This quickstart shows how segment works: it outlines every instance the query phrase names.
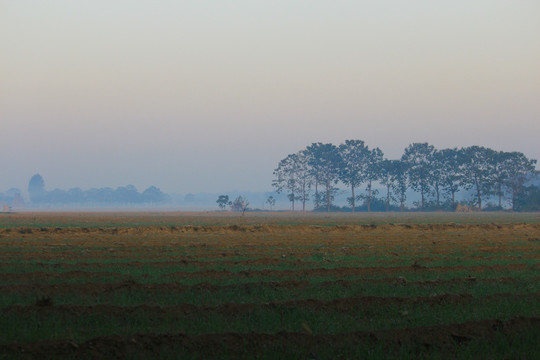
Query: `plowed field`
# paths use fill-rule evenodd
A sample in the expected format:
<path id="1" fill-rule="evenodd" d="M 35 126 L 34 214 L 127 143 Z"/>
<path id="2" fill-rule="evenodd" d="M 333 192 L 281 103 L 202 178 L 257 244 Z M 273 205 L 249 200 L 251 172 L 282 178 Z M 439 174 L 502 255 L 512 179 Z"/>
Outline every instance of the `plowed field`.
<path id="1" fill-rule="evenodd" d="M 324 215 L 192 213 L 25 213 L 0 215 L 0 359 L 185 358 L 290 358 L 294 359 L 417 358 L 540 358 L 540 214 L 388 214 Z"/>

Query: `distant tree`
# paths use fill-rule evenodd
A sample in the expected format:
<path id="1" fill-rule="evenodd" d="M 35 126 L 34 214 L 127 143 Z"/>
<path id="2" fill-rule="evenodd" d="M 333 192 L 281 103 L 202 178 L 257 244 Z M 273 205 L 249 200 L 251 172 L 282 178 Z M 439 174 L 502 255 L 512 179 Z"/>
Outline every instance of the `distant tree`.
<path id="1" fill-rule="evenodd" d="M 80 204 L 84 202 L 85 201 L 85 197 L 84 192 L 82 189 L 78 188 L 72 188 L 67 191 L 68 202 L 72 203 L 76 203 Z"/>
<path id="2" fill-rule="evenodd" d="M 495 151 L 488 148 L 477 146 L 472 146 L 463 149 L 464 159 L 464 174 L 465 184 L 468 189 L 473 189 L 475 194 L 474 197 L 474 203 L 478 206 L 479 210 L 482 210 L 482 199 L 492 193 L 495 184 L 494 177 L 494 164 L 493 159 L 496 155 Z"/>
<path id="3" fill-rule="evenodd" d="M 339 174 L 341 166 L 341 160 L 338 148 L 334 145 L 329 143 L 325 144 L 321 143 L 314 143 L 307 148 L 309 156 L 309 163 L 316 182 L 316 200 L 315 207 L 318 208 L 320 198 L 317 189 L 317 184 L 321 184 L 325 190 L 323 198 L 327 206 L 327 211 L 330 211 L 336 190 L 335 185 L 339 179 Z"/>
<path id="4" fill-rule="evenodd" d="M 272 211 L 274 206 L 275 206 L 276 202 L 276 200 L 273 196 L 269 196 L 266 201 L 266 203 L 270 206 L 270 210 Z"/>
<path id="5" fill-rule="evenodd" d="M 420 192 L 421 196 L 421 201 L 420 205 L 423 210 L 425 207 L 426 197 L 430 192 L 432 181 L 432 161 L 435 148 L 427 143 L 413 143 L 406 148 L 401 160 L 407 164 L 409 183 L 414 190 Z"/>
<path id="6" fill-rule="evenodd" d="M 242 216 L 243 216 L 249 205 L 249 201 L 248 199 L 241 196 L 238 196 L 231 204 L 231 210 L 234 211 L 238 212 L 242 212 Z"/>
<path id="7" fill-rule="evenodd" d="M 462 151 L 455 148 L 451 149 L 445 149 L 438 151 L 439 159 L 438 157 L 437 166 L 441 167 L 440 176 L 440 183 L 444 194 L 448 196 L 451 202 L 451 208 L 456 209 L 456 203 L 455 196 L 464 181 L 463 167 L 464 161 L 464 156 Z"/>
<path id="8" fill-rule="evenodd" d="M 221 210 L 226 210 L 224 209 L 228 206 L 231 206 L 232 204 L 230 200 L 228 195 L 219 195 L 219 196 L 216 202 Z"/>
<path id="9" fill-rule="evenodd" d="M 444 168 L 445 161 L 443 152 L 439 150 L 434 149 L 430 159 L 431 163 L 431 168 L 430 175 L 433 192 L 435 196 L 435 205 L 437 209 L 441 209 L 441 194 L 443 186 L 444 176 L 445 169 Z"/>
<path id="10" fill-rule="evenodd" d="M 518 152 L 511 152 L 513 153 L 508 153 L 506 161 L 504 163 L 504 172 L 508 175 L 504 175 L 505 181 L 503 186 L 510 195 L 511 203 L 513 211 L 517 209 L 517 201 L 520 194 L 524 189 L 524 185 L 539 174 L 535 171 L 535 165 L 537 161 L 529 159 L 522 153 Z M 535 194 L 533 188 L 530 188 L 530 194 Z"/>
<path id="11" fill-rule="evenodd" d="M 540 188 L 537 186 L 531 185 L 529 186 L 523 186 L 519 192 L 515 194 L 515 198 L 513 198 L 512 205 L 514 211 L 540 211 Z"/>
<path id="12" fill-rule="evenodd" d="M 142 202 L 147 203 L 158 203 L 163 202 L 167 200 L 167 195 L 163 193 L 160 189 L 154 186 L 150 186 L 141 194 L 141 198 Z"/>
<path id="13" fill-rule="evenodd" d="M 367 185 L 366 189 L 367 193 L 366 199 L 367 207 L 367 211 L 370 212 L 371 210 L 371 203 L 373 199 L 376 195 L 378 191 L 372 189 L 372 183 L 380 179 L 381 173 L 381 164 L 383 160 L 383 152 L 378 148 L 374 148 L 369 152 L 368 161 L 365 178 Z"/>
<path id="14" fill-rule="evenodd" d="M 131 204 L 140 202 L 141 198 L 141 197 L 135 186 L 131 185 L 128 185 L 124 187 L 119 187 L 115 190 L 114 195 L 116 201 L 120 203 L 127 204 Z"/>
<path id="15" fill-rule="evenodd" d="M 385 207 L 387 213 L 390 209 L 391 202 L 396 200 L 394 196 L 393 192 L 395 181 L 395 177 L 393 176 L 396 170 L 395 160 L 390 160 L 386 159 L 381 162 L 379 176 L 379 180 L 382 185 L 386 188 Z"/>
<path id="16" fill-rule="evenodd" d="M 490 189 L 490 195 L 495 195 L 498 199 L 498 206 L 497 206 L 499 210 L 503 209 L 503 200 L 505 193 L 505 185 L 507 182 L 510 175 L 508 172 L 512 167 L 508 165 L 514 160 L 510 153 L 502 151 L 493 151 L 492 155 L 489 159 L 492 170 L 492 179 L 493 183 Z"/>
<path id="17" fill-rule="evenodd" d="M 40 174 L 36 174 L 31 177 L 29 182 L 28 189 L 28 194 L 29 192 L 31 202 L 35 203 L 39 203 L 44 201 L 46 193 L 45 189 L 44 180 Z"/>
<path id="18" fill-rule="evenodd" d="M 359 185 L 363 183 L 366 178 L 369 164 L 370 151 L 363 141 L 359 140 L 347 140 L 342 144 L 338 148 L 341 160 L 341 165 L 339 173 L 339 179 L 346 185 L 350 187 L 351 191 L 351 196 L 348 200 L 353 212 L 355 211 L 357 197 L 355 194 L 355 190 Z"/>
<path id="19" fill-rule="evenodd" d="M 117 203 L 121 201 L 116 197 L 117 194 L 115 190 L 109 187 L 105 187 L 97 189 L 94 188 L 87 192 L 87 198 L 92 199 L 93 202 L 105 204 L 108 203 Z"/>
<path id="20" fill-rule="evenodd" d="M 392 189 L 394 193 L 398 198 L 400 208 L 400 212 L 405 210 L 406 194 L 408 187 L 407 181 L 408 171 L 407 164 L 400 160 L 391 160 L 390 171 L 390 181 Z"/>
<path id="21" fill-rule="evenodd" d="M 279 162 L 278 166 L 273 173 L 275 177 L 271 185 L 275 188 L 277 193 L 279 194 L 285 190 L 288 193 L 287 196 L 292 205 L 292 210 L 294 213 L 295 207 L 295 200 L 299 199 L 298 193 L 299 189 L 299 178 L 298 180 L 299 163 L 298 154 L 290 154 Z"/>
<path id="22" fill-rule="evenodd" d="M 306 150 L 302 150 L 296 154 L 297 156 L 298 165 L 296 170 L 297 172 L 297 182 L 298 200 L 302 202 L 302 211 L 305 212 L 306 204 L 310 197 L 311 189 L 313 182 L 313 178 L 311 168 L 309 163 L 310 159 L 310 155 Z"/>
<path id="23" fill-rule="evenodd" d="M 44 200 L 42 201 L 46 203 L 57 204 L 66 204 L 69 202 L 69 198 L 67 193 L 65 190 L 59 189 L 55 189 L 45 194 Z"/>

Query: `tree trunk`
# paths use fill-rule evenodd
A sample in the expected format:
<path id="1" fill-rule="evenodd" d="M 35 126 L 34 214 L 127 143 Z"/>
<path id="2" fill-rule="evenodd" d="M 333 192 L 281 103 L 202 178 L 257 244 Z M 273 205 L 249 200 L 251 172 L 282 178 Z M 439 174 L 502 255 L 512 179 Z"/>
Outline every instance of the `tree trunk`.
<path id="1" fill-rule="evenodd" d="M 305 207 L 307 195 L 306 197 L 306 181 L 304 178 L 302 185 L 302 212 L 305 212 Z"/>
<path id="2" fill-rule="evenodd" d="M 330 182 L 327 182 L 326 184 L 326 188 L 327 206 L 327 211 L 330 212 L 331 202 L 330 196 L 331 190 L 331 186 Z"/>
<path id="3" fill-rule="evenodd" d="M 387 195 L 386 208 L 386 212 L 390 211 L 389 210 L 390 202 L 390 185 L 387 185 Z"/>
<path id="4" fill-rule="evenodd" d="M 514 186 L 512 186 L 512 210 L 515 211 L 516 209 L 516 203 L 518 192 L 518 188 L 517 188 Z"/>
<path id="5" fill-rule="evenodd" d="M 424 190 L 424 188 L 422 185 L 421 188 L 421 209 L 423 210 L 425 207 Z"/>
<path id="6" fill-rule="evenodd" d="M 475 181 L 476 185 L 477 199 L 480 212 L 481 210 L 482 212 L 482 205 L 481 196 L 480 187 L 478 181 Z"/>
<path id="7" fill-rule="evenodd" d="M 318 209 L 320 204 L 319 203 L 318 185 L 318 181 L 316 180 L 315 180 L 315 209 Z"/>
<path id="8" fill-rule="evenodd" d="M 355 197 L 354 184 L 351 184 L 352 196 L 352 213 L 356 212 L 355 211 Z"/>
<path id="9" fill-rule="evenodd" d="M 501 184 L 498 184 L 498 194 L 499 204 L 499 208 L 502 208 L 502 193 Z"/>
<path id="10" fill-rule="evenodd" d="M 439 185 L 437 184 L 435 185 L 436 189 L 436 198 L 437 208 L 441 207 L 440 206 L 440 200 Z"/>
<path id="11" fill-rule="evenodd" d="M 368 196 L 367 211 L 370 212 L 371 198 L 371 179 L 368 184 Z"/>

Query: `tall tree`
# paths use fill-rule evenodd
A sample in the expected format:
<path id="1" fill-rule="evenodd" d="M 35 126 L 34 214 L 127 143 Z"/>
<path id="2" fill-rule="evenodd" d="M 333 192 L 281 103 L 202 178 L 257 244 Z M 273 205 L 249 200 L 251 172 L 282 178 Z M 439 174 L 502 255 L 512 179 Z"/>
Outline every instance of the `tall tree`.
<path id="1" fill-rule="evenodd" d="M 536 160 L 528 159 L 523 153 L 517 152 L 509 153 L 507 161 L 505 163 L 505 172 L 508 174 L 504 185 L 507 191 L 510 195 L 512 207 L 513 211 L 517 209 L 517 200 L 523 190 L 524 192 L 525 184 L 539 174 L 535 169 Z"/>
<path id="2" fill-rule="evenodd" d="M 339 178 L 339 170 L 341 166 L 341 160 L 338 148 L 334 145 L 329 143 L 325 144 L 321 143 L 314 143 L 307 148 L 309 155 L 309 163 L 315 178 L 317 184 L 324 186 L 324 197 L 327 207 L 327 211 L 330 211 L 336 189 L 334 186 L 337 182 Z"/>
<path id="3" fill-rule="evenodd" d="M 297 154 L 290 154 L 279 162 L 278 166 L 273 173 L 275 177 L 271 185 L 275 187 L 277 193 L 280 193 L 285 190 L 289 193 L 287 195 L 292 204 L 292 210 L 294 213 L 295 207 L 295 200 L 300 199 L 297 193 L 299 188 L 298 174 L 300 166 L 298 156 Z"/>
<path id="4" fill-rule="evenodd" d="M 492 159 L 497 153 L 493 150 L 488 148 L 477 146 L 472 146 L 463 149 L 464 153 L 464 174 L 465 183 L 468 189 L 472 188 L 475 194 L 474 197 L 475 202 L 480 210 L 482 210 L 482 199 L 491 193 L 494 186 L 494 168 Z"/>
<path id="5" fill-rule="evenodd" d="M 437 165 L 442 169 L 440 170 L 441 176 L 441 186 L 444 193 L 449 196 L 451 203 L 451 208 L 456 209 L 456 203 L 455 196 L 464 180 L 463 175 L 463 153 L 455 147 L 451 149 L 445 149 L 438 151 L 440 157 Z"/>
<path id="6" fill-rule="evenodd" d="M 503 200 L 505 189 L 505 185 L 509 178 L 510 174 L 511 166 L 509 166 L 514 160 L 510 153 L 502 151 L 495 152 L 494 150 L 493 155 L 490 159 L 493 170 L 493 186 L 491 190 L 491 194 L 497 196 L 498 200 L 498 208 L 501 209 L 503 208 L 502 200 Z"/>
<path id="7" fill-rule="evenodd" d="M 28 189 L 28 194 L 29 192 L 31 202 L 36 203 L 42 202 L 45 198 L 46 193 L 45 188 L 43 177 L 39 174 L 34 174 L 31 178 L 29 182 Z"/>
<path id="8" fill-rule="evenodd" d="M 267 197 L 266 203 L 270 206 L 270 210 L 272 211 L 274 206 L 275 206 L 276 202 L 276 199 L 271 195 Z"/>
<path id="9" fill-rule="evenodd" d="M 363 183 L 366 177 L 367 169 L 369 163 L 370 151 L 363 141 L 359 140 L 346 140 L 345 143 L 339 146 L 339 152 L 341 159 L 341 167 L 339 175 L 339 178 L 345 185 L 350 186 L 351 192 L 350 205 L 351 203 L 352 211 L 354 213 L 356 205 L 356 200 L 355 189 L 362 183 Z"/>
<path id="10" fill-rule="evenodd" d="M 242 212 L 242 216 L 244 216 L 245 212 L 248 208 L 249 204 L 250 204 L 248 199 L 244 197 L 240 196 L 238 196 L 235 200 L 231 202 L 231 210 L 237 212 Z"/>
<path id="11" fill-rule="evenodd" d="M 391 165 L 391 176 L 390 181 L 392 184 L 392 188 L 395 194 L 398 196 L 400 205 L 400 211 L 404 211 L 405 209 L 406 193 L 408 189 L 408 167 L 406 163 L 400 160 L 390 160 L 392 164 Z"/>
<path id="12" fill-rule="evenodd" d="M 217 202 L 219 208 L 223 211 L 226 207 L 231 205 L 232 204 L 230 200 L 228 195 L 219 195 L 217 201 L 216 199 L 216 204 Z"/>
<path id="13" fill-rule="evenodd" d="M 365 175 L 365 180 L 367 184 L 366 188 L 367 194 L 366 198 L 367 206 L 367 211 L 370 212 L 371 210 L 371 205 L 374 193 L 374 191 L 372 188 L 372 183 L 379 180 L 381 175 L 381 166 L 383 159 L 383 153 L 378 147 L 373 149 L 369 153 Z"/>
<path id="14" fill-rule="evenodd" d="M 308 150 L 302 150 L 296 154 L 296 159 L 298 163 L 297 170 L 297 182 L 298 200 L 302 202 L 302 211 L 305 212 L 306 204 L 310 197 L 311 187 L 313 184 L 313 178 L 311 169 L 309 161 L 310 161 L 310 156 Z"/>
<path id="15" fill-rule="evenodd" d="M 394 183 L 393 172 L 395 171 L 394 166 L 394 161 L 392 160 L 385 159 L 381 162 L 380 171 L 380 175 L 379 180 L 382 185 L 386 187 L 386 194 L 385 205 L 387 213 L 390 209 L 391 200 L 395 200 L 393 194 L 393 187 Z"/>
<path id="16" fill-rule="evenodd" d="M 442 151 L 435 149 L 431 156 L 431 170 L 430 174 L 432 186 L 435 197 L 435 204 L 437 209 L 440 209 L 441 205 L 440 199 L 443 186 L 443 179 L 445 170 L 444 167 L 444 155 Z"/>
<path id="17" fill-rule="evenodd" d="M 421 208 L 425 210 L 425 203 L 426 195 L 429 195 L 432 186 L 432 161 L 435 148 L 427 143 L 413 143 L 406 148 L 401 160 L 406 163 L 408 167 L 409 183 L 414 190 L 420 192 L 421 196 Z"/>

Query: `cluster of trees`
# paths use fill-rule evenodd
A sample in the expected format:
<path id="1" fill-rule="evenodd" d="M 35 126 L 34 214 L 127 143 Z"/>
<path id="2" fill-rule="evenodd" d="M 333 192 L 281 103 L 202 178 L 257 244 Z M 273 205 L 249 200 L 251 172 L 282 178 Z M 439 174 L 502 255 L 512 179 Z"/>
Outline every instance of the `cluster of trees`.
<path id="1" fill-rule="evenodd" d="M 230 211 L 241 212 L 243 216 L 245 212 L 250 204 L 248 199 L 242 196 L 239 196 L 233 201 L 230 200 L 228 195 L 219 195 L 219 196 L 216 202 L 221 210 L 225 210 L 228 206 L 232 210 Z"/>
<path id="2" fill-rule="evenodd" d="M 503 209 L 507 199 L 512 210 L 519 210 L 526 192 L 534 192 L 536 187 L 527 187 L 526 184 L 538 174 L 535 168 L 536 160 L 528 159 L 523 153 L 496 151 L 486 147 L 476 146 L 440 150 L 427 143 L 413 143 L 406 148 L 401 158 L 396 160 L 386 159 L 379 148 L 370 149 L 362 140 L 348 140 L 338 146 L 332 144 L 315 143 L 296 153 L 289 155 L 280 161 L 273 173 L 275 177 L 272 184 L 278 193 L 286 192 L 294 212 L 296 202 L 301 203 L 303 212 L 313 193 L 313 206 L 315 210 L 324 209 L 328 211 L 332 209 L 338 183 L 345 185 L 351 192 L 347 200 L 353 212 L 357 207 L 357 202 L 361 200 L 368 212 L 374 203 L 383 203 L 387 211 L 393 207 L 406 208 L 407 193 L 411 190 L 418 193 L 420 199 L 415 205 L 420 210 L 441 209 L 454 210 L 457 204 L 456 193 L 463 191 L 469 194 L 468 203 L 481 211 L 487 199 L 495 198 L 497 202 L 496 208 Z M 382 197 L 377 197 L 379 191 L 373 188 L 377 184 L 383 187 Z M 358 195 L 359 188 L 364 189 Z"/>
<path id="3" fill-rule="evenodd" d="M 29 180 L 28 191 L 31 202 L 35 204 L 130 204 L 153 203 L 161 203 L 169 200 L 169 196 L 156 187 L 152 185 L 141 193 L 132 185 L 125 186 L 114 189 L 109 187 L 101 188 L 95 188 L 85 191 L 78 188 L 74 188 L 67 190 L 56 189 L 51 191 L 46 191 L 43 176 L 36 174 Z"/>

